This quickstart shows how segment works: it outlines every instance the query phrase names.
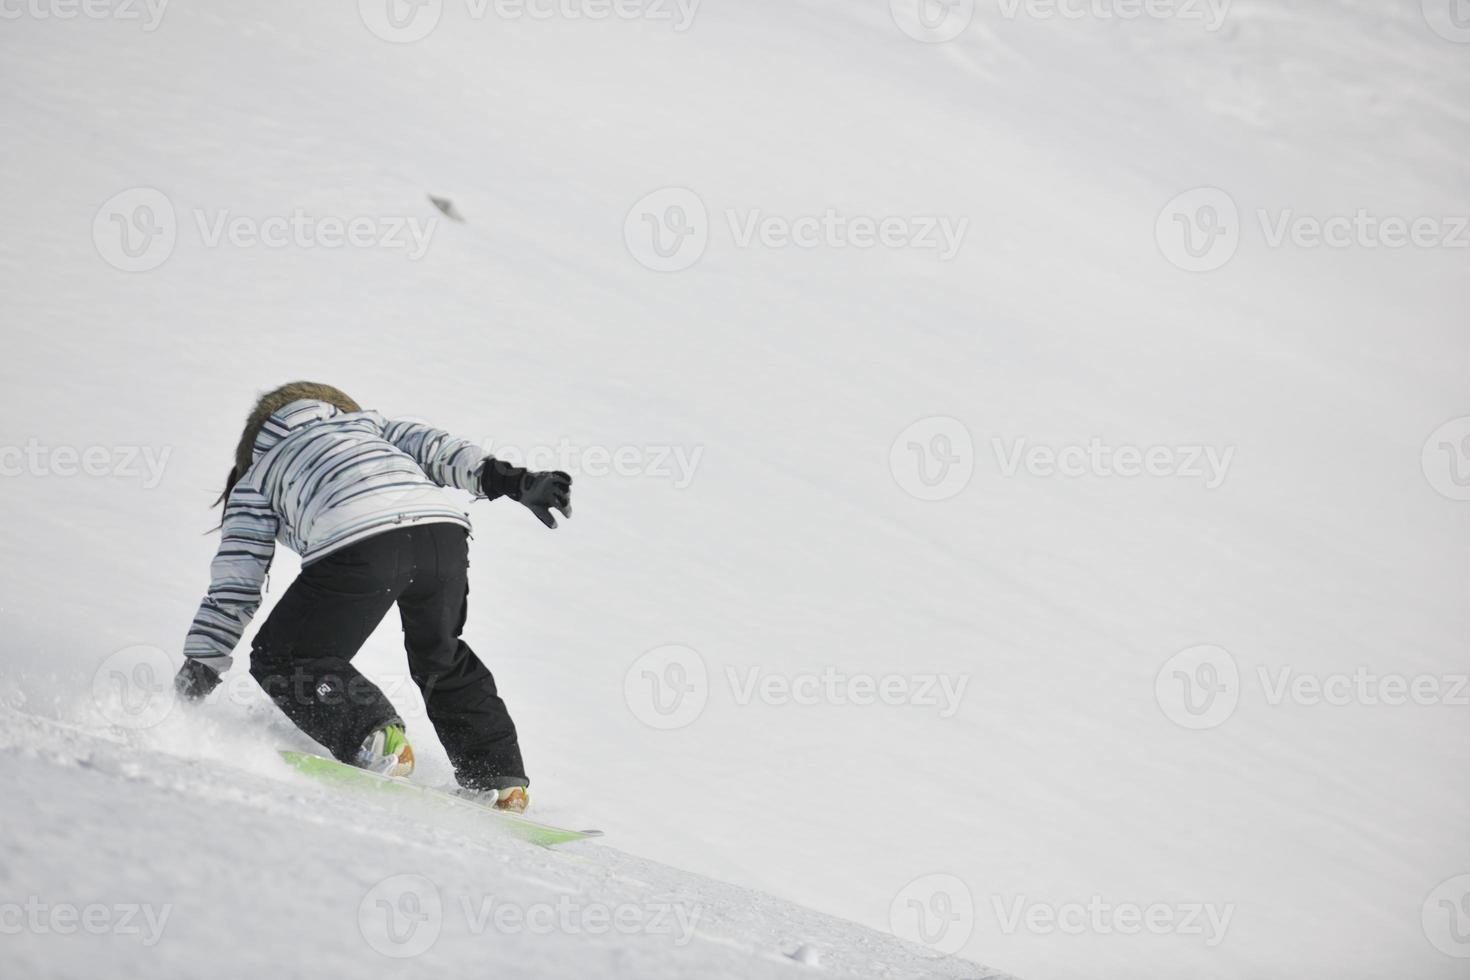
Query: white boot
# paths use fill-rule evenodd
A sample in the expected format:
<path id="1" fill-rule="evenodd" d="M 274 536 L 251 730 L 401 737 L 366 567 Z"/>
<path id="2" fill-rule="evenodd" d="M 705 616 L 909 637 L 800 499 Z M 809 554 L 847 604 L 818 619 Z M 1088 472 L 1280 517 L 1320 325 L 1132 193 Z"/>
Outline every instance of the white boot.
<path id="1" fill-rule="evenodd" d="M 390 724 L 372 733 L 363 743 L 354 762 L 358 767 L 392 777 L 405 777 L 411 774 L 414 768 L 414 756 L 404 730 L 400 725 Z"/>

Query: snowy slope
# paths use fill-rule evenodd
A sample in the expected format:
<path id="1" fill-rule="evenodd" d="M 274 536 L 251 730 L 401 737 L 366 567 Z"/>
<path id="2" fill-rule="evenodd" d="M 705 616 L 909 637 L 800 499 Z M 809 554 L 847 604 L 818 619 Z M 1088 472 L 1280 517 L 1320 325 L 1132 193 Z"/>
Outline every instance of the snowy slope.
<path id="1" fill-rule="evenodd" d="M 243 974 L 289 945 L 302 975 L 390 968 L 353 925 L 362 893 L 385 874 L 421 873 L 449 894 L 501 888 L 527 904 L 564 889 L 605 903 L 689 891 L 718 923 L 676 956 L 654 942 L 479 943 L 451 930 L 405 976 L 472 962 L 542 975 L 778 975 L 805 941 L 837 975 L 979 974 L 946 951 L 1025 977 L 1462 976 L 1465 947 L 1438 917 L 1470 865 L 1470 720 L 1454 696 L 1396 707 L 1352 691 L 1341 705 L 1270 696 L 1283 672 L 1318 680 L 1356 671 L 1452 686 L 1465 672 L 1467 507 L 1439 466 L 1438 426 L 1467 415 L 1467 248 L 1272 245 L 1276 221 L 1366 213 L 1439 221 L 1447 239 L 1466 202 L 1470 50 L 1434 3 L 1233 3 L 1217 31 L 1189 18 L 1039 17 L 1033 5 L 983 4 L 951 41 L 916 41 L 900 4 L 765 0 L 642 7 L 648 17 L 540 19 L 449 1 L 425 38 L 398 44 L 377 6 L 175 1 L 161 15 L 52 17 L 42 2 L 0 22 L 0 319 L 4 332 L 0 693 L 10 705 L 85 728 L 85 739 L 6 720 L 3 888 L 56 901 L 174 901 L 180 926 L 150 951 L 26 934 L 0 937 L 0 966 L 68 977 L 110 962 L 139 976 L 191 975 L 223 954 Z M 371 407 L 561 462 L 577 471 L 577 518 L 552 535 L 508 503 L 477 506 L 469 640 L 494 668 L 518 721 L 543 818 L 601 825 L 609 838 L 561 857 L 476 842 L 467 830 L 355 812 L 280 772 L 269 750 L 292 737 L 243 680 L 201 712 L 119 731 L 116 704 L 91 689 L 137 646 L 175 654 L 207 578 L 212 501 L 252 396 L 298 376 L 331 381 Z M 1092 446 L 1200 448 L 1200 475 L 1066 477 L 1008 464 L 1017 449 Z M 825 241 L 828 214 L 963 230 L 957 252 Z M 1228 915 L 1225 928 L 1046 927 L 1044 917 L 1101 903 Z M 1175 676 L 1209 677 L 1175 655 L 1208 644 L 1235 710 L 1199 731 L 1170 699 Z M 1193 259 L 1171 232 L 1178 213 L 1206 233 L 1205 204 L 1235 206 L 1240 236 Z M 911 899 L 934 915 L 928 950 L 892 944 L 784 903 L 899 932 Z M 420 716 L 391 623 L 360 660 Z M 952 694 L 936 703 L 856 704 L 833 673 Z M 161 220 L 174 234 L 130 257 L 113 218 Z M 652 706 L 672 656 L 696 694 L 671 718 Z M 806 218 L 817 247 L 782 246 L 750 222 Z M 366 220 L 366 246 L 322 247 L 323 223 Z M 650 215 L 672 243 L 682 215 L 698 232 L 665 259 L 645 233 Z M 810 705 L 758 693 L 769 679 L 814 683 Z M 444 782 L 448 763 L 419 723 L 424 779 Z M 61 448 L 103 451 L 97 475 L 70 475 Z M 451 197 L 463 224 L 436 212 L 426 195 Z M 622 475 L 586 453 L 625 451 Z M 295 571 L 280 558 L 268 602 Z"/>
<path id="2" fill-rule="evenodd" d="M 465 976 L 487 969 L 528 977 L 602 976 L 679 977 L 697 975 L 796 977 L 817 969 L 823 976 L 1001 977 L 958 959 L 940 959 L 921 947 L 754 892 L 691 875 L 615 850 L 581 842 L 554 852 L 495 837 L 484 821 L 425 808 L 362 806 L 360 800 L 270 772 L 263 753 L 243 767 L 150 752 L 6 712 L 0 719 L 0 740 L 27 792 L 8 808 L 7 823 L 27 826 L 25 843 L 7 855 L 7 878 L 14 883 L 46 883 L 49 889 L 10 921 L 42 924 L 6 935 L 7 976 L 196 976 L 202 971 L 225 977 L 378 975 Z M 64 896 L 78 906 L 96 905 L 93 933 L 83 921 L 53 917 Z M 285 861 L 261 860 L 261 848 L 274 846 Z M 186 844 L 208 826 L 208 847 Z M 88 840 L 86 860 L 77 860 L 78 839 Z"/>

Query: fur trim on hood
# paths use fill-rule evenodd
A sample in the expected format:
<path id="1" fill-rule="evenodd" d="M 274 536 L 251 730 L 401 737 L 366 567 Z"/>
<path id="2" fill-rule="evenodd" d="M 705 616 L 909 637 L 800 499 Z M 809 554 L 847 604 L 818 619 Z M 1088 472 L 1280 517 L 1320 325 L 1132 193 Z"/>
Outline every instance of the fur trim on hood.
<path id="1" fill-rule="evenodd" d="M 234 463 L 222 501 L 233 486 L 252 464 L 255 442 L 265 423 L 275 412 L 296 401 L 311 400 L 326 402 L 345 412 L 361 412 L 361 406 L 339 389 L 327 384 L 305 381 L 298 381 L 283 385 L 261 396 L 249 414 L 235 451 Z"/>

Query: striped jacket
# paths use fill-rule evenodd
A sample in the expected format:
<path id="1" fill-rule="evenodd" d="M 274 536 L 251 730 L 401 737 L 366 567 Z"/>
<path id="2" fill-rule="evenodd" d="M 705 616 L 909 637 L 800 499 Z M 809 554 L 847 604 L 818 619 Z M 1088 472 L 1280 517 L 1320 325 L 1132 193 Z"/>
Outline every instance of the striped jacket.
<path id="1" fill-rule="evenodd" d="M 470 528 L 469 519 L 442 488 L 453 487 L 480 494 L 479 474 L 487 453 L 470 442 L 418 423 L 389 420 L 373 411 L 347 413 L 323 401 L 302 400 L 284 406 L 267 420 L 255 442 L 252 465 L 240 478 L 225 502 L 221 543 L 212 565 L 212 582 L 189 631 L 184 652 L 222 673 L 232 664 L 232 652 L 260 605 L 263 586 L 278 540 L 301 555 L 303 566 L 363 539 L 404 524 L 455 523 Z"/>

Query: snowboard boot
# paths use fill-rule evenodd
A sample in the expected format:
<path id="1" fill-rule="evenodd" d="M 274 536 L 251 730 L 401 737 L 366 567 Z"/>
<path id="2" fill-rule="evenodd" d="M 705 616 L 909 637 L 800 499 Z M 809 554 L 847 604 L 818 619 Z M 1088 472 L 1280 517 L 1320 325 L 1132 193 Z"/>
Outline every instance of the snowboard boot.
<path id="1" fill-rule="evenodd" d="M 390 724 L 374 732 L 365 739 L 353 763 L 360 768 L 391 777 L 405 777 L 411 774 L 414 768 L 414 756 L 402 725 Z"/>
<path id="2" fill-rule="evenodd" d="M 482 805 L 490 806 L 496 809 L 512 813 L 523 813 L 529 805 L 529 797 L 527 788 L 523 786 L 511 786 L 498 789 L 486 789 L 482 790 L 459 787 L 454 790 L 455 795 Z"/>
<path id="3" fill-rule="evenodd" d="M 492 804 L 497 809 L 514 813 L 523 813 L 529 805 L 529 797 L 526 787 L 515 786 L 499 789 Z"/>

